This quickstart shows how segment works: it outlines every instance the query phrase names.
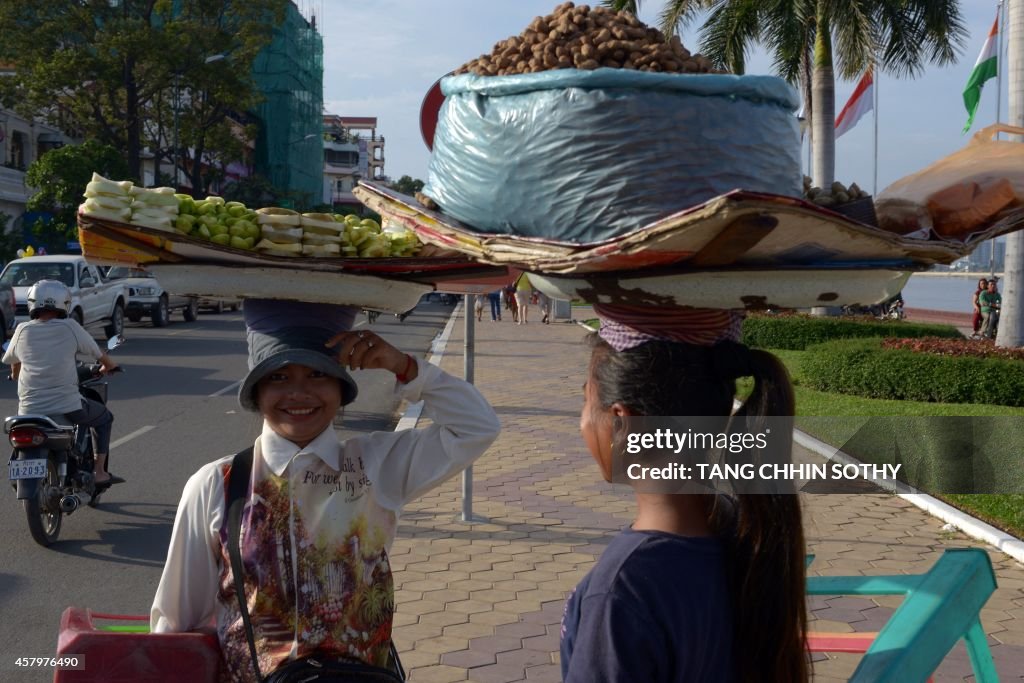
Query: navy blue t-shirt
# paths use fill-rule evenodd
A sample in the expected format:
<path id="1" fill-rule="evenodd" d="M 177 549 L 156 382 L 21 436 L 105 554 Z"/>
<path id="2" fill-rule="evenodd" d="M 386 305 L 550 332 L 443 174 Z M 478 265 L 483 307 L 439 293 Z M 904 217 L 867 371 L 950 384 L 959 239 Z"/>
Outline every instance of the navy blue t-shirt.
<path id="1" fill-rule="evenodd" d="M 663 532 L 626 529 L 613 539 L 596 564 L 568 598 L 562 623 L 561 662 L 564 683 L 592 683 L 613 682 L 678 683 L 698 681 L 730 682 L 734 679 L 732 607 L 726 580 L 725 550 L 721 540 L 713 537 L 689 538 Z"/>

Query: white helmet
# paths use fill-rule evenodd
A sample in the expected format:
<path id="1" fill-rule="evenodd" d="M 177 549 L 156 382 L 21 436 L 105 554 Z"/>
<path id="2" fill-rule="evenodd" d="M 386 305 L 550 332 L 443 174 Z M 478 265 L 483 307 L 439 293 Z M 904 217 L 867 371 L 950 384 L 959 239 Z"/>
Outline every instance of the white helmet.
<path id="1" fill-rule="evenodd" d="M 37 318 L 40 312 L 44 310 L 56 311 L 59 318 L 67 318 L 71 303 L 71 294 L 66 285 L 59 281 L 55 280 L 44 279 L 37 282 L 30 289 L 27 296 L 29 315 L 31 319 Z"/>

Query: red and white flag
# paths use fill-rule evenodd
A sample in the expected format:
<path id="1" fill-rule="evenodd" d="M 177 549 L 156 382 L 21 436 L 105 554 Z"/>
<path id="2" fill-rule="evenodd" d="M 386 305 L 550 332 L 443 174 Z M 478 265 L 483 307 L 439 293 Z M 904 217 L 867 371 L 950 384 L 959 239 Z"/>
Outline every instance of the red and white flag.
<path id="1" fill-rule="evenodd" d="M 836 119 L 835 124 L 835 139 L 839 137 L 853 128 L 864 115 L 873 109 L 874 85 L 872 71 L 869 67 L 862 76 L 849 100 Z"/>

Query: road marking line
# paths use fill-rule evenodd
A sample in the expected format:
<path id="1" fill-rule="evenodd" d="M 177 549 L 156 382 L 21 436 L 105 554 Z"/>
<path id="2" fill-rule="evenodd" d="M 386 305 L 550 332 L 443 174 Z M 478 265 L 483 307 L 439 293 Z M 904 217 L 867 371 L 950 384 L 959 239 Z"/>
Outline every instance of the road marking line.
<path id="1" fill-rule="evenodd" d="M 111 450 L 131 440 L 156 428 L 155 426 L 145 426 L 111 443 L 109 447 Z"/>
<path id="2" fill-rule="evenodd" d="M 362 326 L 362 325 L 366 324 L 367 321 L 363 320 L 365 321 L 360 321 L 360 322 L 353 325 L 353 329 L 356 327 Z"/>
<path id="3" fill-rule="evenodd" d="M 234 383 L 214 393 L 209 395 L 208 397 L 216 397 L 222 395 L 231 391 L 235 389 L 241 385 L 243 380 L 239 380 Z"/>
<path id="4" fill-rule="evenodd" d="M 178 330 L 180 331 L 170 332 L 165 335 L 166 336 L 174 336 L 185 332 L 188 330 Z"/>

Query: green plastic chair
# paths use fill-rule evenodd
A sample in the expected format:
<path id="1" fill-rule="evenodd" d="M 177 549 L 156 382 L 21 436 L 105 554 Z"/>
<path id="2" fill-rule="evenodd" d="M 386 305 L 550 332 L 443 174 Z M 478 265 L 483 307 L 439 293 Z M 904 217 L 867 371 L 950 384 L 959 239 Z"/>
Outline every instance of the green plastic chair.
<path id="1" fill-rule="evenodd" d="M 977 683 L 998 683 L 998 676 L 980 619 L 980 611 L 996 588 L 996 581 L 989 556 L 983 549 L 947 549 L 927 573 L 915 575 L 878 576 L 839 576 L 807 577 L 808 595 L 906 595 L 905 600 L 877 635 L 850 679 L 852 683 L 903 683 L 926 680 L 960 639 L 965 643 Z M 814 556 L 808 556 L 808 565 Z"/>

